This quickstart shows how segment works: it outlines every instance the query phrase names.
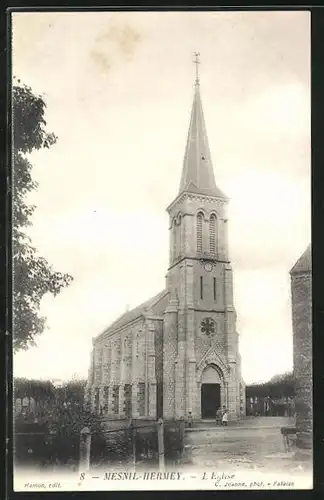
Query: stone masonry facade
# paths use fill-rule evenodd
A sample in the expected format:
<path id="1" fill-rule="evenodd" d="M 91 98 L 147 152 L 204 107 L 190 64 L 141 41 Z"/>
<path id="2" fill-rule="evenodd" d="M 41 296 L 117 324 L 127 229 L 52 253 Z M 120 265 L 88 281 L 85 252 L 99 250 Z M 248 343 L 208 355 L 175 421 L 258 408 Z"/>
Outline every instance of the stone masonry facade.
<path id="1" fill-rule="evenodd" d="M 226 406 L 229 410 L 231 420 L 239 418 L 245 411 L 244 385 L 241 375 L 241 362 L 238 347 L 238 335 L 236 331 L 236 314 L 233 302 L 233 288 L 232 269 L 228 258 L 226 206 L 226 201 L 204 195 L 184 194 L 169 207 L 171 240 L 170 265 L 167 277 L 167 289 L 170 295 L 170 301 L 165 313 L 164 326 L 164 416 L 168 418 L 178 418 L 191 412 L 194 419 L 200 419 L 202 415 L 201 400 L 201 388 L 206 370 L 210 367 L 208 381 L 220 384 L 220 406 Z M 209 333 L 204 332 L 202 326 L 209 319 L 215 330 Z M 210 219 L 213 215 L 217 220 L 216 228 L 211 235 Z M 202 235 L 202 244 L 198 246 L 199 230 Z M 216 245 L 211 245 L 211 237 L 215 237 Z M 203 214 L 202 221 L 198 223 L 199 216 Z"/>
<path id="2" fill-rule="evenodd" d="M 293 334 L 293 354 L 294 374 L 296 386 L 296 398 L 295 403 L 296 413 L 297 445 L 299 448 L 312 449 L 313 416 L 312 385 L 312 291 L 311 256 L 311 247 L 309 246 L 290 272 L 291 276 L 292 310 Z"/>
<path id="3" fill-rule="evenodd" d="M 135 314 L 135 318 L 125 323 L 123 317 L 108 330 L 93 340 L 93 347 L 85 397 L 86 401 L 91 404 L 93 410 L 113 419 L 136 418 L 154 418 L 162 410 L 157 408 L 158 395 L 161 400 L 162 382 L 162 356 L 155 356 L 158 352 L 157 345 L 162 342 L 162 334 L 163 316 L 139 307 L 139 312 Z M 164 291 L 152 300 L 153 308 L 165 308 L 167 295 Z"/>

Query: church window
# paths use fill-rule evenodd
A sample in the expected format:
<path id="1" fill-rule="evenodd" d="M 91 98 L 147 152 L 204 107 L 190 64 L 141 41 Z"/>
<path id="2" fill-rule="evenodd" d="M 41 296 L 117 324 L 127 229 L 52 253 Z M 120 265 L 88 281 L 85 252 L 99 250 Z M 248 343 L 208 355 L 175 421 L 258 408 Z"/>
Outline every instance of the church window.
<path id="1" fill-rule="evenodd" d="M 92 364 L 91 377 L 91 381 L 93 385 L 95 381 L 95 351 L 93 348 L 92 355 Z"/>
<path id="2" fill-rule="evenodd" d="M 128 338 L 127 336 L 124 340 L 123 349 L 123 353 L 124 357 L 127 357 L 128 355 Z"/>
<path id="3" fill-rule="evenodd" d="M 216 332 L 216 326 L 215 322 L 212 318 L 208 318 L 208 317 L 203 319 L 200 326 L 201 330 L 201 332 L 207 336 L 208 337 L 213 336 Z"/>
<path id="4" fill-rule="evenodd" d="M 112 399 L 113 413 L 118 414 L 119 412 L 119 387 L 118 385 L 114 385 L 113 388 L 113 395 Z"/>
<path id="5" fill-rule="evenodd" d="M 216 302 L 217 298 L 217 294 L 216 283 L 216 279 L 214 276 L 213 281 L 213 289 L 214 299 Z"/>
<path id="6" fill-rule="evenodd" d="M 210 252 L 213 254 L 217 253 L 216 252 L 216 218 L 215 214 L 213 214 L 210 216 L 209 225 L 209 234 Z"/>
<path id="7" fill-rule="evenodd" d="M 142 416 L 144 416 L 145 412 L 145 383 L 141 382 L 139 383 L 138 384 L 138 395 L 137 393 L 138 407 L 139 415 Z"/>
<path id="8" fill-rule="evenodd" d="M 176 256 L 176 222 L 174 218 L 173 222 L 172 231 L 172 240 L 173 256 L 173 260 Z"/>
<path id="9" fill-rule="evenodd" d="M 200 298 L 203 299 L 203 278 L 201 275 L 200 280 Z"/>
<path id="10" fill-rule="evenodd" d="M 108 404 L 109 390 L 109 386 L 105 386 L 104 389 L 104 412 L 107 413 L 108 409 Z"/>
<path id="11" fill-rule="evenodd" d="M 99 400 L 100 402 L 99 388 L 96 389 L 95 398 L 95 413 L 98 414 L 99 414 Z"/>
<path id="12" fill-rule="evenodd" d="M 182 241 L 181 235 L 182 227 L 181 225 L 182 219 L 181 215 L 179 215 L 178 220 L 178 227 L 177 232 L 178 230 L 177 237 L 177 241 L 178 239 L 177 246 L 177 254 L 178 256 L 181 252 L 181 247 Z"/>
<path id="13" fill-rule="evenodd" d="M 202 213 L 198 213 L 197 218 L 197 250 L 198 252 L 202 252 L 202 231 L 203 219 L 203 215 Z"/>
<path id="14" fill-rule="evenodd" d="M 130 384 L 126 384 L 124 387 L 124 412 L 127 417 L 130 417 L 132 412 L 132 407 L 131 390 L 131 386 Z"/>
<path id="15" fill-rule="evenodd" d="M 139 356 L 139 335 L 137 335 L 136 340 L 136 356 Z"/>

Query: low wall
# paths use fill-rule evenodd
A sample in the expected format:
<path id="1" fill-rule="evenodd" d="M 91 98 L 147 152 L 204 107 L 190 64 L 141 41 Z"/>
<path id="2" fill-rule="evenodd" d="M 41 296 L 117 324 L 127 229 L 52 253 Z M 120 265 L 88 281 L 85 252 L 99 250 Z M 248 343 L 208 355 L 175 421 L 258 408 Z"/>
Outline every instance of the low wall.
<path id="1" fill-rule="evenodd" d="M 140 459 L 144 457 L 151 458 L 158 458 L 158 442 L 157 421 L 150 419 L 132 419 L 132 428 L 130 428 L 130 420 L 115 420 L 105 419 L 102 424 L 102 429 L 106 444 L 106 451 L 105 455 L 107 459 L 125 460 L 133 451 L 133 440 L 135 436 L 136 458 Z M 165 457 L 171 459 L 179 457 L 183 451 L 184 443 L 185 425 L 183 421 L 164 421 L 164 439 Z"/>

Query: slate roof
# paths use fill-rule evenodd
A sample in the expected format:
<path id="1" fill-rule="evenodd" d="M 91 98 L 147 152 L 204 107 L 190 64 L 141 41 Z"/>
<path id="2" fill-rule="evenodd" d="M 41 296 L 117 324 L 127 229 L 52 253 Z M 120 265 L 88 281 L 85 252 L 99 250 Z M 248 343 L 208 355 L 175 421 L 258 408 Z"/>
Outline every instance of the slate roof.
<path id="1" fill-rule="evenodd" d="M 190 182 L 182 192 L 186 192 L 196 194 L 200 194 L 210 196 L 212 196 L 225 199 L 226 200 L 228 199 L 226 195 L 216 186 L 215 187 L 210 189 L 204 188 L 199 188 L 192 182 Z"/>
<path id="2" fill-rule="evenodd" d="M 296 274 L 306 272 L 310 272 L 312 268 L 311 244 L 309 244 L 305 251 L 302 255 L 297 261 L 293 267 L 290 272 L 290 274 Z"/>
<path id="3" fill-rule="evenodd" d="M 201 99 L 199 82 L 196 81 L 189 128 L 184 159 L 181 180 L 179 190 L 180 193 L 187 189 L 188 185 L 192 186 L 196 193 L 227 198 L 216 186 L 210 150 Z M 189 191 L 192 192 L 192 187 Z"/>
<path id="4" fill-rule="evenodd" d="M 149 311 L 153 314 L 163 314 L 167 306 L 169 298 L 169 293 L 167 290 L 163 290 L 158 294 L 131 310 L 124 313 L 112 323 L 103 331 L 101 335 L 112 332 L 117 329 L 118 329 L 139 318 L 146 312 Z"/>

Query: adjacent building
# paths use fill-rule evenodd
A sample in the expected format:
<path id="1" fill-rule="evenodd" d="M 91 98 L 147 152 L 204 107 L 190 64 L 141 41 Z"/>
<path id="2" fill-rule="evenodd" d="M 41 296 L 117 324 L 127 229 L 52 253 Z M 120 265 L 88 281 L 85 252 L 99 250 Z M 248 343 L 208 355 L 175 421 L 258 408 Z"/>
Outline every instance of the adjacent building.
<path id="1" fill-rule="evenodd" d="M 312 272 L 311 245 L 309 245 L 305 251 L 290 271 L 291 279 L 292 307 L 293 337 L 293 356 L 295 383 L 295 407 L 296 413 L 297 445 L 299 448 L 312 449 L 313 416 L 312 405 L 312 393 L 313 389 L 312 376 Z"/>

